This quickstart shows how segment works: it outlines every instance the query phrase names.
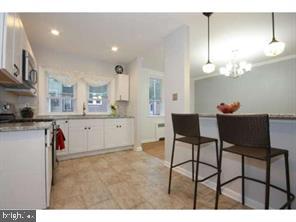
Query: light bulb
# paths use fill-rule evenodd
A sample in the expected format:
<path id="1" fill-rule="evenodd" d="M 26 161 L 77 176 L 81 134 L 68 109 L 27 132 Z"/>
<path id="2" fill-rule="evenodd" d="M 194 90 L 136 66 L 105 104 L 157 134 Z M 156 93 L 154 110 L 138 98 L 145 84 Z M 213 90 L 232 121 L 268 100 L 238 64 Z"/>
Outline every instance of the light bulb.
<path id="1" fill-rule="evenodd" d="M 246 63 L 245 70 L 247 71 L 251 71 L 252 67 L 252 64 L 248 63 L 247 65 Z"/>
<path id="2" fill-rule="evenodd" d="M 285 47 L 285 43 L 277 41 L 278 40 L 274 40 L 271 42 L 265 47 L 264 52 L 266 56 L 276 56 L 280 54 L 284 51 Z"/>
<path id="3" fill-rule="evenodd" d="M 59 36 L 60 32 L 59 31 L 55 29 L 51 29 L 51 34 L 55 36 Z"/>
<path id="4" fill-rule="evenodd" d="M 225 67 L 222 67 L 219 69 L 220 73 L 220 74 L 225 75 L 229 72 L 228 71 Z"/>
<path id="5" fill-rule="evenodd" d="M 215 65 L 210 62 L 206 63 L 204 66 L 203 64 L 202 70 L 203 68 L 203 72 L 207 73 L 211 73 L 215 71 Z"/>

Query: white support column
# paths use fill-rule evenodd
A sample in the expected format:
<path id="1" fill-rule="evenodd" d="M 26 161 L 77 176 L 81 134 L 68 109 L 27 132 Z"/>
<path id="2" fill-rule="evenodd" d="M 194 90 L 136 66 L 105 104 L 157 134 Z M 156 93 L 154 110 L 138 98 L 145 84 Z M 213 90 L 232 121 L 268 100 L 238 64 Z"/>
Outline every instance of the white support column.
<path id="1" fill-rule="evenodd" d="M 138 57 L 128 65 L 128 72 L 130 77 L 129 80 L 130 91 L 130 95 L 127 113 L 131 116 L 134 116 L 134 124 L 135 128 L 134 133 L 135 131 L 134 140 L 134 150 L 137 151 L 142 151 L 141 142 L 141 133 L 140 135 L 141 130 L 140 129 L 141 125 L 140 121 L 141 117 L 140 96 L 140 77 L 142 69 L 143 58 L 142 57 Z"/>
<path id="2" fill-rule="evenodd" d="M 171 113 L 186 113 L 190 112 L 190 69 L 189 46 L 189 26 L 182 26 L 170 34 L 165 38 L 165 48 L 164 52 L 165 58 L 165 65 L 164 63 L 165 71 L 164 79 L 165 91 L 165 125 L 166 123 L 165 132 L 165 157 L 166 161 L 170 161 L 170 155 L 172 146 L 173 134 L 172 122 L 171 117 Z"/>

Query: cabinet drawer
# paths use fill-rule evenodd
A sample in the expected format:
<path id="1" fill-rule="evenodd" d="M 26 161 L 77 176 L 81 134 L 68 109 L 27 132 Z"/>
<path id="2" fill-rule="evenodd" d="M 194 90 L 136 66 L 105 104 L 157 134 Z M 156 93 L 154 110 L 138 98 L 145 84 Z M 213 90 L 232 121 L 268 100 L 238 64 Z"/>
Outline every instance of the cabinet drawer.
<path id="1" fill-rule="evenodd" d="M 85 127 L 87 124 L 87 120 L 69 120 L 69 128 L 73 128 L 73 127 L 77 128 L 75 127 L 81 128 Z"/>
<path id="2" fill-rule="evenodd" d="M 88 119 L 90 120 L 85 120 L 85 123 L 87 127 L 103 127 L 104 125 L 104 120 L 100 119 Z"/>

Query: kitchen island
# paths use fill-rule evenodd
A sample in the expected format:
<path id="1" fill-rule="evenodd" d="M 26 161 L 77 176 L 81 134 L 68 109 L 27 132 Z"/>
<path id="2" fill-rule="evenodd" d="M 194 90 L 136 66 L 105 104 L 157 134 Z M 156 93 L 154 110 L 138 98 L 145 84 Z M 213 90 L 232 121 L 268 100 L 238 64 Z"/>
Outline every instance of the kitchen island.
<path id="1" fill-rule="evenodd" d="M 52 122 L 28 122 L 24 123 L 1 123 L 0 126 L 0 209 L 44 209 L 49 207 L 52 176 L 52 151 L 51 140 Z"/>

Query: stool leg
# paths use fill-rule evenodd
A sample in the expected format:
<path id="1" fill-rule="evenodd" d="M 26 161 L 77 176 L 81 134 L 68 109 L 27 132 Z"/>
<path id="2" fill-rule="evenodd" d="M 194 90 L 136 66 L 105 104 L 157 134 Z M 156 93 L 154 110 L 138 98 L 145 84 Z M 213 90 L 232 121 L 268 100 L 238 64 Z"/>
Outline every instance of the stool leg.
<path id="1" fill-rule="evenodd" d="M 200 144 L 198 144 L 197 155 L 197 160 L 196 158 L 197 162 L 196 165 L 195 180 L 194 196 L 193 210 L 194 209 L 196 209 L 196 205 L 197 193 L 197 189 L 198 177 L 199 165 L 200 149 Z"/>
<path id="2" fill-rule="evenodd" d="M 218 146 L 218 142 L 216 139 L 215 143 L 216 157 L 217 161 L 216 159 L 217 163 L 217 170 L 219 174 L 219 153 Z M 217 183 L 218 185 L 218 181 L 220 185 L 220 177 L 218 175 L 217 178 Z M 221 190 L 220 186 L 218 188 L 219 194 L 221 194 Z M 219 178 L 219 181 L 218 180 Z"/>
<path id="3" fill-rule="evenodd" d="M 221 193 L 221 176 L 222 162 L 222 158 L 223 146 L 223 142 L 220 142 L 220 153 L 219 157 L 218 172 L 217 183 L 216 192 L 215 209 L 218 209 L 219 196 Z"/>
<path id="4" fill-rule="evenodd" d="M 290 183 L 289 168 L 288 156 L 288 152 L 286 153 L 285 154 L 285 164 L 286 180 L 286 184 L 287 196 L 287 200 L 289 203 L 288 202 L 287 208 L 290 209 L 291 209 L 291 203 L 289 201 L 290 199 Z"/>
<path id="5" fill-rule="evenodd" d="M 269 209 L 269 204 L 270 188 L 270 164 L 271 160 L 269 156 L 268 157 L 266 163 L 266 180 L 265 195 L 265 209 Z"/>
<path id="6" fill-rule="evenodd" d="M 245 205 L 245 172 L 244 168 L 245 168 L 244 160 L 244 156 L 242 154 L 241 158 L 242 157 L 241 161 L 242 167 L 241 165 L 242 178 L 241 191 L 242 193 L 241 192 L 242 198 L 242 204 Z"/>
<path id="7" fill-rule="evenodd" d="M 172 149 L 171 159 L 170 170 L 169 179 L 168 194 L 170 194 L 171 186 L 172 173 L 173 165 L 174 154 L 175 146 L 175 137 L 174 137 Z"/>
<path id="8" fill-rule="evenodd" d="M 192 181 L 194 181 L 194 144 L 192 144 Z"/>

